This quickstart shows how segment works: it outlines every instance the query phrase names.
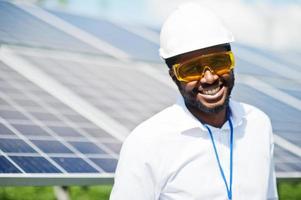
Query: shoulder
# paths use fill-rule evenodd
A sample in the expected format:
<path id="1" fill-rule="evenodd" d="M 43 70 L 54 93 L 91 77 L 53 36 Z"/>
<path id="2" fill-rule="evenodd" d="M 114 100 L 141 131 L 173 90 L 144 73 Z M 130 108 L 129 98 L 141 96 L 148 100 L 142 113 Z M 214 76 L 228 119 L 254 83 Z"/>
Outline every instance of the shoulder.
<path id="1" fill-rule="evenodd" d="M 241 116 L 249 120 L 264 121 L 262 122 L 270 123 L 270 119 L 268 115 L 263 111 L 259 108 L 249 104 L 243 102 L 239 102 L 232 100 L 231 103 L 231 109 L 232 109 Z"/>
<path id="2" fill-rule="evenodd" d="M 260 133 L 260 138 L 262 143 L 263 140 L 270 142 L 268 143 L 272 143 L 273 138 L 272 133 L 273 135 L 272 125 L 269 116 L 260 109 L 252 105 L 246 103 L 231 101 L 231 108 L 233 108 L 235 112 L 234 113 L 234 120 L 236 120 L 241 122 L 236 124 L 241 124 L 240 128 L 243 128 L 243 133 L 245 134 L 245 138 L 246 138 L 250 141 L 257 141 L 257 138 Z M 240 116 L 238 120 L 238 115 Z"/>
<path id="3" fill-rule="evenodd" d="M 179 128 L 181 124 L 181 116 L 183 115 L 181 112 L 181 108 L 175 104 L 166 108 L 145 121 L 140 124 L 129 134 L 124 142 L 123 147 L 124 149 L 133 148 L 137 150 L 150 152 L 155 149 L 160 147 L 166 145 L 166 143 L 170 143 L 175 140 L 179 140 Z"/>

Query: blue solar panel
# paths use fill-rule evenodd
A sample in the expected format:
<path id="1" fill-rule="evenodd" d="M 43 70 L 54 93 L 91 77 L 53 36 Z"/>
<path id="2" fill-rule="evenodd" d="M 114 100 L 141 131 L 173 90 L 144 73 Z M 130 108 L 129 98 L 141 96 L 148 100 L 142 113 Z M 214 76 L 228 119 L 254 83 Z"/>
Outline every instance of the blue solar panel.
<path id="1" fill-rule="evenodd" d="M 82 153 L 87 154 L 108 154 L 103 150 L 99 148 L 99 147 L 94 144 L 90 142 L 69 142 L 69 143 Z"/>
<path id="2" fill-rule="evenodd" d="M 100 167 L 106 171 L 111 173 L 115 172 L 117 164 L 117 160 L 115 159 L 103 158 L 100 158 L 96 159 L 92 159 L 93 161 L 94 162 Z"/>
<path id="3" fill-rule="evenodd" d="M 77 114 L 62 114 L 69 119 L 74 122 L 81 122 L 79 123 L 84 122 L 89 122 L 89 120 L 88 120 L 82 116 L 81 116 Z"/>
<path id="4" fill-rule="evenodd" d="M 297 91 L 295 90 L 283 89 L 279 89 L 282 91 L 298 99 L 301 99 L 301 90 Z"/>
<path id="5" fill-rule="evenodd" d="M 108 143 L 104 142 L 103 144 L 113 151 L 114 152 L 118 154 L 120 153 L 121 148 L 121 144 L 119 143 Z"/>
<path id="6" fill-rule="evenodd" d="M 241 57 L 236 56 L 235 59 L 236 64 L 235 71 L 235 72 L 243 74 L 247 74 L 255 76 L 264 76 L 268 75 L 269 77 L 282 78 L 281 76 L 275 73 L 265 69 L 252 63 L 250 63 L 241 59 L 239 58 Z"/>
<path id="7" fill-rule="evenodd" d="M 20 171 L 8 160 L 3 156 L 0 156 L 0 173 L 20 173 Z"/>
<path id="8" fill-rule="evenodd" d="M 49 136 L 49 135 L 45 130 L 40 127 L 36 125 L 22 124 L 12 124 L 14 128 L 15 128 L 19 131 L 24 135 L 31 136 L 29 135 L 36 136 Z"/>
<path id="9" fill-rule="evenodd" d="M 74 51 L 83 51 L 95 53 L 101 53 L 101 52 L 86 44 L 72 37 L 44 22 L 36 18 L 22 10 L 11 4 L 5 1 L 0 1 L 0 22 L 1 26 L 0 37 L 0 42 L 4 43 L 28 45 L 38 47 L 42 47 L 60 49 L 64 49 Z"/>
<path id="10" fill-rule="evenodd" d="M 91 166 L 86 162 L 83 160 L 79 158 L 66 158 L 62 157 L 60 158 L 51 158 L 54 160 L 64 168 L 67 172 L 72 173 L 97 173 L 98 171 Z"/>
<path id="11" fill-rule="evenodd" d="M 27 173 L 61 173 L 58 169 L 47 160 L 45 158 L 41 157 L 34 157 L 16 156 L 10 156 L 11 159 L 17 164 Z"/>
<path id="12" fill-rule="evenodd" d="M 60 60 L 52 58 L 48 58 L 44 60 L 44 63 L 39 63 L 39 68 L 49 75 L 56 77 L 56 80 L 98 108 L 105 111 L 107 115 L 113 118 L 130 129 L 131 130 L 140 122 L 142 122 L 168 105 L 172 104 L 176 96 L 175 91 L 169 87 L 160 83 L 149 75 L 137 70 L 129 70 L 128 68 L 122 67 L 123 63 L 120 63 L 121 67 L 111 67 L 110 65 L 94 64 L 87 65 L 86 63 L 77 62 L 68 60 Z M 36 58 L 28 56 L 21 56 L 33 63 L 35 63 Z M 163 72 L 159 71 L 158 73 L 162 73 L 169 80 L 167 69 L 162 67 Z M 117 111 L 116 106 L 122 102 L 125 106 L 121 106 Z M 152 103 L 144 103 L 147 99 L 152 99 Z M 67 79 L 65 73 L 72 71 L 72 75 L 70 72 Z M 143 87 L 139 84 L 136 83 L 143 83 Z M 101 91 L 101 95 L 99 93 L 94 91 Z M 85 72 L 81 71 L 85 68 Z M 50 69 L 49 65 L 53 66 Z M 60 75 L 57 74 L 60 70 Z"/>
<path id="13" fill-rule="evenodd" d="M 6 67 L 5 63 L 0 63 L 0 79 L 11 89 L 15 91 L 13 94 L 1 89 L 0 95 L 4 103 L 0 109 L 0 120 L 10 125 L 6 126 L 4 123 L 0 123 L 1 138 L 0 141 L 0 149 L 3 154 L 11 158 L 15 163 L 19 167 L 27 173 L 63 173 L 56 167 L 59 166 L 67 172 L 72 173 L 95 173 L 95 176 L 104 171 L 93 167 L 97 166 L 88 155 L 98 158 L 104 156 L 117 157 L 114 151 L 102 144 L 102 140 L 108 142 L 121 144 L 118 140 L 108 133 L 91 122 L 57 99 L 12 69 Z M 17 170 L 12 170 L 14 165 L 9 160 L 5 160 L 1 166 L 3 168 L 8 168 L 1 173 L 24 173 Z M 29 142 L 27 143 L 19 138 L 26 137 Z M 42 157 L 42 152 L 46 153 L 50 158 Z M 20 99 L 27 100 L 25 104 Z M 33 149 L 38 149 L 38 153 Z"/>
<path id="14" fill-rule="evenodd" d="M 0 135 L 14 135 L 14 133 L 3 124 L 0 123 Z"/>
<path id="15" fill-rule="evenodd" d="M 73 152 L 64 145 L 60 142 L 59 141 L 41 140 L 31 140 L 34 144 L 40 148 L 43 152 L 48 153 L 71 153 Z"/>
<path id="16" fill-rule="evenodd" d="M 28 119 L 25 115 L 18 111 L 4 109 L 0 109 L 1 118 L 2 116 L 3 118 L 8 120 L 12 119 L 13 121 L 13 119 L 20 120 L 24 120 Z"/>
<path id="17" fill-rule="evenodd" d="M 280 160 L 276 160 L 276 170 L 281 172 L 294 171 L 301 171 L 301 161 L 299 157 L 293 154 L 277 145 L 275 145 L 274 151 L 274 155 Z"/>
<path id="18" fill-rule="evenodd" d="M 240 101 L 247 102 L 253 105 L 258 107 L 268 114 L 275 123 L 279 121 L 299 123 L 300 121 L 301 111 L 299 111 L 265 94 L 246 85 L 242 84 L 236 84 L 234 91 L 235 91 L 233 95 L 234 98 Z M 285 111 L 285 114 L 283 114 L 283 111 Z"/>
<path id="19" fill-rule="evenodd" d="M 38 119 L 42 121 L 46 121 L 59 122 L 60 120 L 59 118 L 52 114 L 43 112 L 31 111 L 30 114 L 31 114 Z"/>
<path id="20" fill-rule="evenodd" d="M 288 68 L 292 68 L 300 72 L 301 72 L 301 67 L 300 63 L 296 64 L 297 63 L 288 62 L 288 60 L 284 58 L 286 58 L 286 54 L 289 53 L 289 50 L 283 51 L 274 51 L 264 50 L 260 48 L 257 48 L 241 44 L 237 44 L 233 45 L 244 49 L 250 50 L 250 51 L 263 56 L 266 58 L 271 60 L 275 62 L 276 63 L 284 65 L 288 67 Z M 301 56 L 298 56 L 297 54 L 293 56 L 297 58 Z M 273 67 L 272 65 L 271 67 Z"/>
<path id="21" fill-rule="evenodd" d="M 5 152 L 17 152 L 28 153 L 32 153 L 36 151 L 32 148 L 26 143 L 22 140 L 18 139 L 1 139 L 0 142 L 0 149 Z"/>
<path id="22" fill-rule="evenodd" d="M 99 128 L 84 128 L 82 129 L 90 135 L 94 137 L 98 137 L 106 140 L 116 140 L 113 136 L 104 131 L 103 129 Z"/>
<path id="23" fill-rule="evenodd" d="M 275 133 L 290 142 L 294 144 L 300 144 L 301 142 L 300 136 L 300 132 L 294 132 L 284 131 L 279 133 L 275 131 Z"/>
<path id="24" fill-rule="evenodd" d="M 49 126 L 50 129 L 54 131 L 54 132 L 60 136 L 65 137 L 81 137 L 80 133 L 77 132 L 79 131 L 72 129 L 74 128 L 63 126 Z"/>
<path id="25" fill-rule="evenodd" d="M 98 20 L 74 15 L 66 14 L 59 12 L 51 11 L 52 13 L 86 31 L 96 36 L 100 39 L 107 42 L 112 45 L 128 53 L 132 58 L 151 61 L 160 61 L 160 58 L 158 56 L 158 45 L 148 41 L 144 39 L 137 35 L 131 33 L 124 29 L 119 26 L 115 25 L 108 21 L 99 19 Z"/>

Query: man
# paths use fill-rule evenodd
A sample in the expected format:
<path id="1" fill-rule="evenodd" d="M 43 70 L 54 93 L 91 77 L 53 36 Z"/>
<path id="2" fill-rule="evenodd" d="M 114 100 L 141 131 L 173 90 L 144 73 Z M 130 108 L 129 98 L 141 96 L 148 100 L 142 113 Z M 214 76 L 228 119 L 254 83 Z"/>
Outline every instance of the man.
<path id="1" fill-rule="evenodd" d="M 160 54 L 165 60 L 169 68 L 169 74 L 178 87 L 181 95 L 177 103 L 167 108 L 141 124 L 131 133 L 124 143 L 115 176 L 115 181 L 110 200 L 217 200 L 224 199 L 247 200 L 255 200 L 278 199 L 272 158 L 273 154 L 272 131 L 270 120 L 263 112 L 252 106 L 230 100 L 230 96 L 234 83 L 234 57 L 229 44 L 234 41 L 233 36 L 210 10 L 194 3 L 190 3 L 182 5 L 169 16 L 162 28 L 160 38 Z"/>

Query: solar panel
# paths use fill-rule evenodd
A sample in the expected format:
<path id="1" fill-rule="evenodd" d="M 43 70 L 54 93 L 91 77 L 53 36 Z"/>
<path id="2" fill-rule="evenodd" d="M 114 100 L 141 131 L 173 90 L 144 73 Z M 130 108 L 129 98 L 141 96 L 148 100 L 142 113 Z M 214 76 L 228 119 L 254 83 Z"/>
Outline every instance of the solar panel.
<path id="1" fill-rule="evenodd" d="M 126 30 L 122 27 L 107 20 L 95 19 L 88 18 L 80 16 L 73 15 L 67 14 L 61 12 L 53 11 L 49 11 L 59 17 L 80 28 L 92 34 L 118 48 L 128 53 L 131 57 L 136 59 L 157 62 L 161 59 L 158 56 L 158 45 L 145 39 L 138 35 L 132 33 Z"/>
<path id="2" fill-rule="evenodd" d="M 5 44 L 10 43 L 8 44 L 26 45 L 45 48 L 63 49 L 63 50 L 87 52 L 92 53 L 102 53 L 102 52 L 74 38 L 44 22 L 36 18 L 10 3 L 6 1 L 0 1 L 0 22 L 1 26 L 0 37 L 0 42 Z M 28 28 L 33 27 L 35 28 Z"/>
<path id="3" fill-rule="evenodd" d="M 111 54 L 115 51 L 103 52 L 63 31 L 64 29 L 47 24 L 46 22 L 7 2 L 0 1 L 0 23 L 3 27 L 0 32 L 1 43 L 0 62 L 0 185 L 6 185 L 85 184 L 112 182 L 122 141 L 129 132 L 141 122 L 174 102 L 177 95 L 177 89 L 168 76 L 167 68 L 158 61 L 157 52 L 158 44 L 137 33 L 106 20 L 97 20 L 51 11 L 56 16 L 96 37 L 99 41 L 103 41 L 127 53 L 130 59 L 123 59 Z M 301 172 L 301 142 L 300 129 L 301 105 L 300 101 L 301 93 L 299 75 L 300 67 L 296 61 L 292 64 L 284 59 L 279 59 L 273 52 L 237 44 L 232 47 L 237 54 L 236 85 L 232 95 L 234 99 L 252 104 L 260 108 L 271 117 L 275 135 L 275 162 L 278 177 L 301 177 Z M 5 19 L 18 23 L 20 19 L 26 19 L 26 25 L 31 28 L 21 37 L 25 30 L 19 27 L 11 27 Z M 39 29 L 47 30 L 46 36 L 39 37 Z M 154 34 L 159 34 L 151 29 L 144 27 Z M 258 59 L 249 59 L 249 55 Z M 285 68 L 289 73 L 282 73 Z M 28 8 L 35 12 L 35 8 Z M 8 12 L 14 13 L 13 17 Z"/>
<path id="4" fill-rule="evenodd" d="M 61 174 L 71 178 L 73 173 L 94 173 L 95 177 L 102 177 L 98 174 L 107 173 L 112 173 L 116 166 L 118 155 L 121 145 L 120 141 L 110 135 L 82 116 L 75 122 L 72 119 L 79 114 L 13 70 L 0 61 L 0 74 L 1 80 L 9 84 L 14 93 L 7 93 L 0 89 L 0 95 L 2 102 L 0 109 L 0 133 L 1 173 L 38 174 L 49 173 Z M 25 100 L 34 102 L 34 104 L 21 104 L 24 102 L 16 101 L 21 98 Z M 39 176 L 31 175 L 27 178 L 32 179 Z M 107 167 L 103 163 L 109 163 Z M 67 116 L 74 116 L 71 119 Z M 59 103 L 61 107 L 56 107 Z M 5 185 L 5 181 L 0 182 Z"/>
<path id="5" fill-rule="evenodd" d="M 299 172 L 301 169 L 301 164 L 300 157 L 299 157 L 284 149 L 277 145 L 275 145 L 274 154 L 277 159 L 276 160 L 275 167 L 277 172 L 283 173 L 292 171 L 295 172 Z"/>
<path id="6" fill-rule="evenodd" d="M 103 110 L 111 117 L 123 124 L 131 130 L 139 123 L 166 106 L 172 104 L 172 100 L 175 95 L 175 91 L 171 90 L 168 86 L 162 85 L 148 75 L 138 70 L 129 69 L 130 67 L 139 66 L 133 62 L 129 63 L 115 62 L 114 66 L 100 63 L 94 63 L 88 64 L 84 62 L 76 61 L 64 60 L 44 58 L 23 55 L 24 58 L 32 63 L 37 65 L 46 73 L 51 76 L 55 76 L 56 80 L 80 96 L 85 98 L 89 102 L 101 110 Z M 121 106 L 117 111 L 115 106 L 121 103 L 127 106 Z M 143 100 L 151 99 L 153 103 L 149 104 Z M 144 87 L 141 87 L 138 83 L 142 82 L 144 83 Z M 160 98 L 163 96 L 170 97 L 165 99 Z M 165 71 L 165 75 L 167 75 L 167 71 Z M 128 65 L 129 67 L 123 66 Z"/>
<path id="7" fill-rule="evenodd" d="M 11 162 L 3 156 L 0 156 L 0 172 L 3 173 L 7 174 L 16 173 L 20 173 L 22 172 L 11 163 L 13 162 Z"/>

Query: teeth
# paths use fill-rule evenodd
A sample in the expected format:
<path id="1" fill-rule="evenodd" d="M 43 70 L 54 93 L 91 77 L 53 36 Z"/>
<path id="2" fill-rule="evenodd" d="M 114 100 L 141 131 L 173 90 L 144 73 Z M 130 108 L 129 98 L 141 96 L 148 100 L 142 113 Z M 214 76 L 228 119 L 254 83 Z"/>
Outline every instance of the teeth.
<path id="1" fill-rule="evenodd" d="M 203 89 L 203 93 L 207 95 L 213 95 L 218 92 L 220 88 L 218 87 L 214 89 L 204 90 Z"/>

